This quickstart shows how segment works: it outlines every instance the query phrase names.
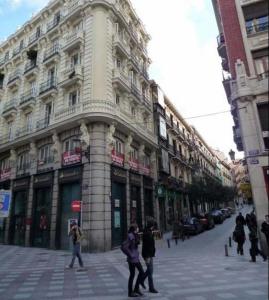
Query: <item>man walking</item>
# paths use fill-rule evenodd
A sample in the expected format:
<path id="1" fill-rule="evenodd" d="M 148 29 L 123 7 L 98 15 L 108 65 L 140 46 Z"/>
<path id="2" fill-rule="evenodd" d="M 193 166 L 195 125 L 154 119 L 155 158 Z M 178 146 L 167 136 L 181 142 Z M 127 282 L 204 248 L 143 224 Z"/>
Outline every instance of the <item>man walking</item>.
<path id="1" fill-rule="evenodd" d="M 267 215 L 265 216 L 265 220 L 261 225 L 261 232 L 263 232 L 263 234 L 264 234 L 266 238 L 268 250 L 269 248 L 269 215 Z"/>
<path id="2" fill-rule="evenodd" d="M 257 255 L 261 255 L 262 256 L 264 261 L 268 260 L 267 259 L 266 255 L 259 249 L 258 245 L 258 241 L 257 232 L 255 228 L 254 228 L 250 231 L 249 235 L 249 239 L 251 243 L 250 254 L 251 258 L 251 262 L 256 262 L 256 257 Z"/>
<path id="3" fill-rule="evenodd" d="M 241 223 L 239 224 L 245 225 L 246 223 L 245 219 L 240 211 L 238 215 L 236 218 L 236 224 Z"/>
<path id="4" fill-rule="evenodd" d="M 244 255 L 243 246 L 246 239 L 245 235 L 244 228 L 243 224 L 238 220 L 237 220 L 235 229 L 233 233 L 233 240 L 238 244 L 237 249 L 237 253 L 241 255 Z"/>
<path id="5" fill-rule="evenodd" d="M 155 250 L 156 252 L 155 246 L 155 242 L 153 234 L 154 224 L 153 222 L 149 221 L 143 233 L 142 255 L 145 261 L 147 268 L 147 269 L 145 273 L 144 281 L 148 276 L 149 292 L 152 293 L 158 293 L 154 286 L 153 279 L 153 257 L 155 257 Z"/>
<path id="6" fill-rule="evenodd" d="M 73 221 L 71 225 L 71 229 L 68 235 L 72 237 L 73 249 L 72 258 L 71 262 L 68 266 L 68 268 L 73 268 L 74 263 L 77 256 L 79 263 L 80 267 L 83 268 L 83 263 L 81 255 L 81 243 L 82 233 L 80 229 L 75 221 Z"/>

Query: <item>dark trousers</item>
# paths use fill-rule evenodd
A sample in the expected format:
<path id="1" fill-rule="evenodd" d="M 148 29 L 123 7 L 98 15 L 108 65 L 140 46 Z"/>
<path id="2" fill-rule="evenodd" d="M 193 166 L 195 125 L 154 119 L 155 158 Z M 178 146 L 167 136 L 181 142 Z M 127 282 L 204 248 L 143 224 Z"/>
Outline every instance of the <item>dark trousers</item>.
<path id="1" fill-rule="evenodd" d="M 259 249 L 258 244 L 258 239 L 254 239 L 256 240 L 252 240 L 251 242 L 250 255 L 253 262 L 256 262 L 256 257 L 257 255 L 261 255 L 263 258 L 264 259 L 266 258 L 265 254 Z"/>
<path id="2" fill-rule="evenodd" d="M 237 244 L 238 244 L 237 247 L 237 253 L 241 255 L 245 254 L 244 253 L 243 248 L 244 241 L 238 241 Z"/>
<path id="3" fill-rule="evenodd" d="M 133 291 L 133 282 L 135 275 L 135 269 L 137 269 L 139 273 L 137 278 L 134 290 L 135 291 L 139 290 L 139 285 L 143 282 L 145 274 L 142 266 L 140 262 L 138 263 L 132 263 L 128 262 L 129 266 L 130 276 L 129 274 L 128 287 L 128 294 L 130 295 Z"/>
<path id="4" fill-rule="evenodd" d="M 73 244 L 73 249 L 72 256 L 73 254 L 72 260 L 69 266 L 72 268 L 74 264 L 76 257 L 78 258 L 79 263 L 80 267 L 83 267 L 83 263 L 80 251 L 80 244 L 78 243 L 74 245 Z"/>
<path id="5" fill-rule="evenodd" d="M 153 290 L 154 289 L 153 278 L 153 258 L 148 258 L 146 259 L 145 260 L 146 265 L 147 267 L 147 271 L 146 269 L 144 280 L 148 277 L 149 290 Z"/>

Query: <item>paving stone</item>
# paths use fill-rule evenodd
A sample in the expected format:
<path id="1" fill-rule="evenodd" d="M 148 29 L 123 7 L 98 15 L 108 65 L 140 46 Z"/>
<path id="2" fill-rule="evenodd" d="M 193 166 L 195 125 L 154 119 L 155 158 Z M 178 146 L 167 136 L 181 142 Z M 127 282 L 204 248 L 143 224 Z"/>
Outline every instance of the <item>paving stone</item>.
<path id="1" fill-rule="evenodd" d="M 56 292 L 50 292 L 45 295 L 48 297 L 52 297 L 50 298 L 57 297 L 62 297 L 63 296 L 63 292 L 58 292 L 60 291 Z"/>
<path id="2" fill-rule="evenodd" d="M 217 296 L 218 297 L 222 299 L 233 299 L 237 298 L 234 294 L 228 293 L 218 293 Z"/>
<path id="3" fill-rule="evenodd" d="M 28 299 L 32 296 L 31 295 L 30 293 L 26 294 L 17 294 L 12 298 L 15 299 Z"/>

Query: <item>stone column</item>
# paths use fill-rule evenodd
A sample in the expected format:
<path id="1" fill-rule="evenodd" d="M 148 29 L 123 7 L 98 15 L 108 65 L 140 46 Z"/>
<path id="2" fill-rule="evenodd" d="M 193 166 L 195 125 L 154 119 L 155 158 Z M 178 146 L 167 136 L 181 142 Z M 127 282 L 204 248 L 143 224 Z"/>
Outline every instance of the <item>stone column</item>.
<path id="1" fill-rule="evenodd" d="M 57 220 L 58 207 L 59 195 L 58 173 L 60 171 L 56 170 L 55 170 L 54 174 L 52 192 L 52 198 L 51 215 L 50 234 L 50 247 L 51 249 L 55 249 L 56 230 Z"/>

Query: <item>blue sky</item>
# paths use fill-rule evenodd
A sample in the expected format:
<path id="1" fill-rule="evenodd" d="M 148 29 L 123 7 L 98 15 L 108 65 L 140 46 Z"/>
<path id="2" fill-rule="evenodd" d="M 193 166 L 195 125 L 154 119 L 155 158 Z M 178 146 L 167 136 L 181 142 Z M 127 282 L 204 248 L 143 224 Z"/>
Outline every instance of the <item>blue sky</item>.
<path id="1" fill-rule="evenodd" d="M 213 8 L 210 0 L 131 0 L 152 39 L 149 45 L 149 53 L 153 62 L 150 71 L 151 77 L 154 78 L 184 117 L 191 117 L 209 113 L 229 110 L 229 108 L 222 84 L 221 61 L 218 56 L 216 38 L 218 34 Z M 189 123 L 195 126 L 210 146 L 227 154 L 231 148 L 237 150 L 233 142 L 232 129 L 233 122 L 230 113 L 225 113 L 208 118 L 186 119 Z M 15 31 L 18 26 L 29 20 L 32 14 L 36 12 L 46 4 L 49 0 L 0 0 L 0 41 Z"/>

